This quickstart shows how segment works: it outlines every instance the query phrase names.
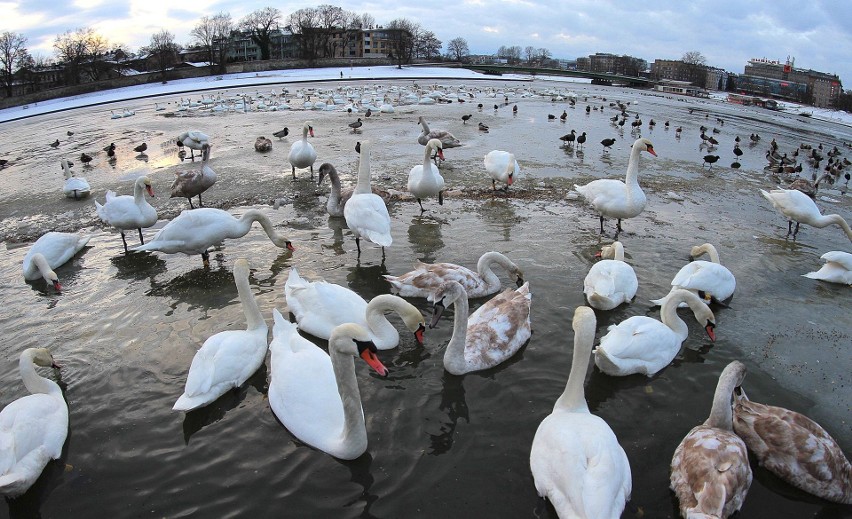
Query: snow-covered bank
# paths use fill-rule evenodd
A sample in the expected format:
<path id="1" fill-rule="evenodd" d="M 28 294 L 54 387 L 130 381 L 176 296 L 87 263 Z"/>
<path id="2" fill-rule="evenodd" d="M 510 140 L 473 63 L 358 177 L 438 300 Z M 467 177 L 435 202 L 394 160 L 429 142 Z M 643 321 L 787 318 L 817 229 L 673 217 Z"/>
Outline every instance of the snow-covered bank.
<path id="1" fill-rule="evenodd" d="M 852 126 L 852 114 L 844 111 L 814 107 L 786 101 L 778 101 L 778 105 L 785 113 L 796 114 L 808 113 L 813 118 L 837 123 Z M 710 93 L 710 98 L 721 101 L 727 101 L 727 93 L 723 92 Z"/>

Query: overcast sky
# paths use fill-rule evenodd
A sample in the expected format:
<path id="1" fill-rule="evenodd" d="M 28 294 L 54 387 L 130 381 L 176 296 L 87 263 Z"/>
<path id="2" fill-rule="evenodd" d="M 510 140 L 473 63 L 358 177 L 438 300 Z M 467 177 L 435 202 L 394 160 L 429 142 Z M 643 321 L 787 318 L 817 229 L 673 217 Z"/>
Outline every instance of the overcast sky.
<path id="1" fill-rule="evenodd" d="M 571 59 L 597 52 L 632 55 L 653 62 L 654 58 L 679 59 L 687 51 L 700 51 L 709 64 L 740 74 L 749 58 L 765 58 L 784 61 L 789 56 L 795 57 L 795 66 L 839 75 L 846 89 L 852 89 L 852 1 L 846 0 L 712 0 L 650 0 L 640 1 L 564 0 L 544 1 L 532 0 L 374 1 L 340 0 L 325 2 L 359 14 L 370 13 L 379 25 L 401 17 L 417 22 L 426 30 L 431 30 L 445 44 L 455 37 L 465 38 L 472 54 L 494 54 L 501 45 L 546 48 L 554 57 Z M 129 45 L 133 51 L 148 43 L 152 34 L 164 28 L 175 34 L 178 43 L 189 44 L 189 33 L 201 16 L 227 11 L 235 21 L 252 11 L 269 6 L 278 8 L 286 18 L 290 13 L 319 3 L 216 0 L 123 0 L 75 0 L 70 2 L 51 0 L 0 0 L 0 30 L 22 33 L 29 38 L 30 51 L 52 57 L 55 35 L 81 27 L 91 27 L 112 41 Z"/>

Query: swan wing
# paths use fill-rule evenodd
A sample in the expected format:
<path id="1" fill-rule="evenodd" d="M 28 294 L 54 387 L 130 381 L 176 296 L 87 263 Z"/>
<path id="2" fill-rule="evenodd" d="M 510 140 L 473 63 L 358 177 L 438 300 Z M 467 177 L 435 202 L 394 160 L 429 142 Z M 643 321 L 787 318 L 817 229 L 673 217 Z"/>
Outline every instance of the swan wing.
<path id="1" fill-rule="evenodd" d="M 660 321 L 644 316 L 634 316 L 609 328 L 609 332 L 601 338 L 599 346 L 594 351 L 596 365 L 605 373 L 615 376 L 621 376 L 637 373 L 643 373 L 650 376 L 669 364 L 680 349 L 680 342 L 674 332 Z"/>
<path id="2" fill-rule="evenodd" d="M 354 194 L 347 203 L 344 209 L 344 214 L 347 224 L 356 235 L 360 235 L 381 246 L 386 247 L 392 245 L 392 237 L 390 231 L 390 218 L 385 204 L 381 197 L 370 193 Z"/>
<path id="3" fill-rule="evenodd" d="M 285 297 L 289 310 L 295 315 L 299 328 L 319 338 L 328 339 L 332 331 L 337 325 L 349 322 L 354 322 L 369 329 L 366 320 L 366 314 L 367 302 L 355 292 L 339 285 L 320 281 L 309 282 L 300 277 L 296 269 L 292 269 L 285 286 Z"/>
<path id="4" fill-rule="evenodd" d="M 469 317 L 464 355 L 466 363 L 475 370 L 487 369 L 503 362 L 515 354 L 527 341 L 531 335 L 530 318 L 531 296 L 527 282 L 517 290 L 509 289 L 491 299 L 480 307 Z"/>
<path id="5" fill-rule="evenodd" d="M 37 253 L 41 253 L 45 258 L 51 268 L 56 268 L 69 260 L 87 244 L 91 238 L 91 235 L 81 235 L 74 233 L 54 232 L 47 233 L 38 239 L 29 250 L 24 259 L 24 270 L 27 271 L 31 261 L 32 256 Z"/>
<path id="6" fill-rule="evenodd" d="M 609 310 L 624 302 L 629 302 L 635 295 L 638 288 L 638 282 L 635 272 L 632 267 L 623 261 L 611 260 L 602 260 L 592 266 L 584 281 L 584 291 L 591 306 L 603 310 Z"/>
<path id="7" fill-rule="evenodd" d="M 676 275 L 672 281 L 672 286 L 696 291 L 700 290 L 713 295 L 719 300 L 727 300 L 733 293 L 737 284 L 733 274 L 721 264 L 698 260 L 685 265 Z"/>
<path id="8" fill-rule="evenodd" d="M 205 251 L 208 247 L 219 244 L 231 236 L 236 219 L 225 211 L 213 208 L 199 208 L 191 210 L 185 210 L 167 224 L 147 243 L 134 247 L 133 250 L 157 250 L 168 253 L 182 252 L 188 254 L 199 254 Z"/>
<path id="9" fill-rule="evenodd" d="M 402 297 L 429 297 L 443 282 L 455 281 L 463 286 L 469 298 L 480 297 L 493 292 L 488 292 L 489 287 L 478 273 L 466 267 L 450 263 L 437 263 L 431 264 L 417 263 L 414 270 L 397 277 L 388 275 L 383 276 L 393 285 L 393 287 Z"/>

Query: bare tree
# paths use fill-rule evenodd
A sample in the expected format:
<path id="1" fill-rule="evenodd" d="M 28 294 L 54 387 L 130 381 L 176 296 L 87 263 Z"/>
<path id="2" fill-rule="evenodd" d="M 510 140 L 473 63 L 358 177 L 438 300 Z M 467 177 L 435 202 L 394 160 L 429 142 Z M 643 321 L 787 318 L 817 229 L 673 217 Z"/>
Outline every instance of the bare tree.
<path id="1" fill-rule="evenodd" d="M 361 29 L 372 29 L 375 25 L 375 18 L 371 14 L 367 13 L 360 14 Z"/>
<path id="2" fill-rule="evenodd" d="M 528 46 L 524 48 L 524 55 L 526 58 L 528 64 L 532 64 L 535 59 L 537 55 L 537 51 L 534 47 L 530 46 Z"/>
<path id="3" fill-rule="evenodd" d="M 392 51 L 391 57 L 397 64 L 398 68 L 402 68 L 402 63 L 410 63 L 413 57 L 415 42 L 415 35 L 422 31 L 419 25 L 405 18 L 399 18 L 393 20 L 385 27 L 389 40 Z"/>
<path id="4" fill-rule="evenodd" d="M 455 61 L 462 62 L 468 57 L 470 53 L 467 41 L 460 36 L 449 41 L 447 45 L 447 55 Z"/>
<path id="5" fill-rule="evenodd" d="M 689 65 L 697 65 L 702 66 L 706 65 L 706 59 L 701 52 L 697 51 L 689 51 L 683 54 L 682 61 Z"/>
<path id="6" fill-rule="evenodd" d="M 0 65 L 2 65 L 2 81 L 8 97 L 12 97 L 13 74 L 28 58 L 29 54 L 26 48 L 27 38 L 22 34 L 7 31 L 0 34 Z"/>
<path id="7" fill-rule="evenodd" d="M 91 28 L 79 28 L 75 31 L 69 31 L 56 37 L 53 45 L 59 60 L 65 64 L 66 74 L 71 84 L 79 84 L 82 78 L 87 76 L 91 80 L 96 80 L 101 77 L 103 70 L 103 58 L 109 48 L 109 43 L 107 39 L 96 32 Z"/>
<path id="8" fill-rule="evenodd" d="M 544 64 L 544 63 L 552 58 L 552 54 L 548 49 L 544 48 L 540 48 L 536 50 L 536 59 L 538 59 L 540 63 Z"/>
<path id="9" fill-rule="evenodd" d="M 293 32 L 298 38 L 300 54 L 302 58 L 311 61 L 317 59 L 319 50 L 318 49 L 320 43 L 318 35 L 319 22 L 319 14 L 315 8 L 304 8 L 291 13 L 288 19 L 288 24 Z"/>
<path id="10" fill-rule="evenodd" d="M 239 25 L 242 30 L 249 32 L 252 40 L 261 49 L 261 60 L 269 60 L 271 54 L 270 50 L 273 31 L 274 32 L 279 29 L 279 23 L 282 17 L 281 13 L 278 9 L 270 7 L 265 7 L 249 14 L 242 18 Z"/>
<path id="11" fill-rule="evenodd" d="M 698 51 L 689 51 L 684 54 L 681 61 L 684 63 L 684 70 L 682 76 L 687 78 L 693 85 L 704 86 L 706 82 L 707 71 L 706 68 L 706 58 Z"/>
<path id="12" fill-rule="evenodd" d="M 174 65 L 177 61 L 177 55 L 180 50 L 180 46 L 174 42 L 174 34 L 164 29 L 159 32 L 152 35 L 149 45 L 143 48 L 143 51 L 149 54 L 151 58 L 155 61 L 157 68 L 160 72 L 164 80 L 166 76 L 166 70 Z"/>
<path id="13" fill-rule="evenodd" d="M 423 31 L 417 39 L 415 47 L 415 57 L 429 59 L 440 55 L 442 43 L 435 35 L 432 31 Z"/>
<path id="14" fill-rule="evenodd" d="M 507 57 L 509 63 L 516 63 L 520 62 L 521 58 L 522 50 L 520 46 L 512 46 L 507 49 L 508 59 Z"/>
<path id="15" fill-rule="evenodd" d="M 230 34 L 234 27 L 230 14 L 221 12 L 211 17 L 203 16 L 190 33 L 195 43 L 205 49 L 208 61 L 212 71 L 214 64 L 217 64 L 220 70 L 224 68 L 228 47 L 228 42 Z"/>

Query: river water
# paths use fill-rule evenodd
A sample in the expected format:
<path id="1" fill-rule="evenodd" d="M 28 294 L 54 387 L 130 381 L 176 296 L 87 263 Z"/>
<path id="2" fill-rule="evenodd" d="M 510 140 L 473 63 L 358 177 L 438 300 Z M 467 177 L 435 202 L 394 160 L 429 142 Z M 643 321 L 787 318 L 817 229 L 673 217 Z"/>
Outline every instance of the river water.
<path id="1" fill-rule="evenodd" d="M 850 452 L 852 297 L 848 288 L 801 277 L 820 266 L 822 253 L 851 248 L 840 229 L 803 227 L 796 240 L 785 238 L 786 222 L 757 192 L 777 185 L 762 169 L 771 138 L 789 154 L 802 142 L 830 147 L 852 141 L 852 129 L 832 123 L 705 100 L 659 97 L 639 91 L 537 80 L 530 82 L 465 82 L 475 97 L 466 103 L 397 107 L 397 112 L 367 119 L 361 134 L 351 134 L 347 112 L 289 112 L 170 117 L 180 96 L 159 99 L 169 110 L 156 113 L 153 99 L 80 109 L 0 125 L 10 165 L 3 172 L 0 268 L 3 337 L 0 384 L 3 405 L 25 394 L 17 372 L 17 357 L 25 347 L 47 346 L 62 365 L 61 377 L 70 409 L 69 438 L 61 460 L 50 464 L 32 490 L 0 511 L 12 517 L 330 517 L 556 517 L 554 510 L 537 497 L 529 468 L 529 450 L 536 429 L 563 389 L 571 365 L 573 310 L 583 303 L 582 282 L 600 246 L 613 240 L 614 221 L 599 235 L 597 216 L 570 193 L 572 183 L 623 175 L 634 136 L 610 126 L 612 100 L 631 101 L 659 157 L 642 156 L 639 177 L 649 201 L 641 216 L 626 221 L 619 237 L 640 281 L 636 300 L 609 312 L 598 312 L 598 339 L 608 326 L 634 315 L 659 316 L 648 300 L 663 295 L 694 244 L 713 242 L 738 283 L 729 308 L 716 308 L 716 343 L 688 318 L 690 334 L 675 362 L 655 376 L 607 377 L 592 367 L 585 386 L 589 408 L 611 426 L 628 455 L 633 473 L 633 495 L 622 517 L 677 517 L 677 503 L 668 488 L 670 456 L 684 435 L 707 417 L 719 372 L 735 358 L 749 367 L 745 385 L 752 400 L 794 409 L 820 422 Z M 305 277 L 347 285 L 367 299 L 389 290 L 381 275 L 405 273 L 415 261 L 449 261 L 471 267 L 489 249 L 503 252 L 522 268 L 532 291 L 532 338 L 521 352 L 499 368 L 460 377 L 445 373 L 441 358 L 451 333 L 451 311 L 420 347 L 404 332 L 399 348 L 379 354 L 391 374 L 383 380 L 356 363 L 370 443 L 366 455 L 345 463 L 300 443 L 275 419 L 266 400 L 268 362 L 243 388 L 187 415 L 170 410 L 183 389 L 190 360 L 207 336 L 245 324 L 231 273 L 235 259 L 246 256 L 252 268 L 251 288 L 270 324 L 272 308 L 284 309 L 283 286 L 292 265 Z M 194 166 L 180 161 L 171 140 L 189 127 L 204 130 L 215 141 L 211 163 L 220 181 L 204 195 L 206 205 L 225 208 L 237 217 L 251 207 L 263 210 L 296 247 L 295 253 L 274 248 L 259 228 L 213 251 L 208 272 L 197 255 L 123 254 L 118 233 L 99 224 L 91 201 L 64 200 L 59 159 L 68 156 L 102 202 L 106 188 L 128 194 L 134 177 L 146 168 L 153 181 L 161 227 L 185 207 L 185 200 L 167 198 L 174 171 Z M 404 199 L 391 205 L 393 244 L 385 253 L 367 243 L 359 259 L 346 224 L 324 215 L 327 185 L 317 188 L 304 170 L 293 183 L 285 157 L 304 120 L 312 119 L 319 160 L 335 163 L 346 185 L 354 182 L 356 141 L 371 139 L 374 184 L 403 191 L 408 170 L 422 161 L 423 148 L 416 143 L 418 114 L 436 128 L 450 129 L 465 145 L 448 151 L 441 169 L 450 190 L 442 207 L 429 200 L 422 216 L 416 202 Z M 809 498 L 758 469 L 741 517 L 756 518 L 852 518 L 851 510 Z M 57 272 L 65 290 L 60 294 L 21 277 L 20 265 L 30 243 L 49 229 L 92 233 L 90 245 Z M 493 148 L 515 152 L 523 173 L 507 195 L 492 195 L 481 157 Z M 852 201 L 842 181 L 821 190 L 817 205 L 852 222 Z M 718 127 L 720 161 L 711 169 L 701 166 L 699 126 Z M 264 155 L 253 151 L 254 139 L 288 126 L 292 134 Z M 579 97 L 575 108 L 546 96 L 520 97 L 523 89 L 574 91 Z M 573 129 L 590 135 L 584 151 L 562 148 L 558 137 Z M 731 170 L 733 139 L 743 138 L 741 168 Z M 515 89 L 507 108 L 486 89 Z M 111 163 L 100 148 L 115 141 L 119 158 Z M 134 109 L 137 115 L 112 121 L 109 110 Z M 77 159 L 82 151 L 96 154 L 92 165 L 84 168 Z M 149 155 L 137 159 L 131 147 L 147 141 Z M 611 152 L 602 152 L 600 139 L 617 138 Z M 426 315 L 432 314 L 428 302 L 411 300 Z M 454 92 L 464 83 L 448 80 L 440 83 Z M 761 134 L 760 144 L 748 146 L 749 133 Z M 567 109 L 568 122 L 547 120 Z M 344 84 L 389 89 L 389 83 Z M 276 211 L 268 204 L 279 197 L 286 202 Z M 488 134 L 476 130 L 480 120 L 491 126 Z M 291 94 L 306 86 L 286 85 Z M 58 150 L 45 146 L 59 137 Z"/>

